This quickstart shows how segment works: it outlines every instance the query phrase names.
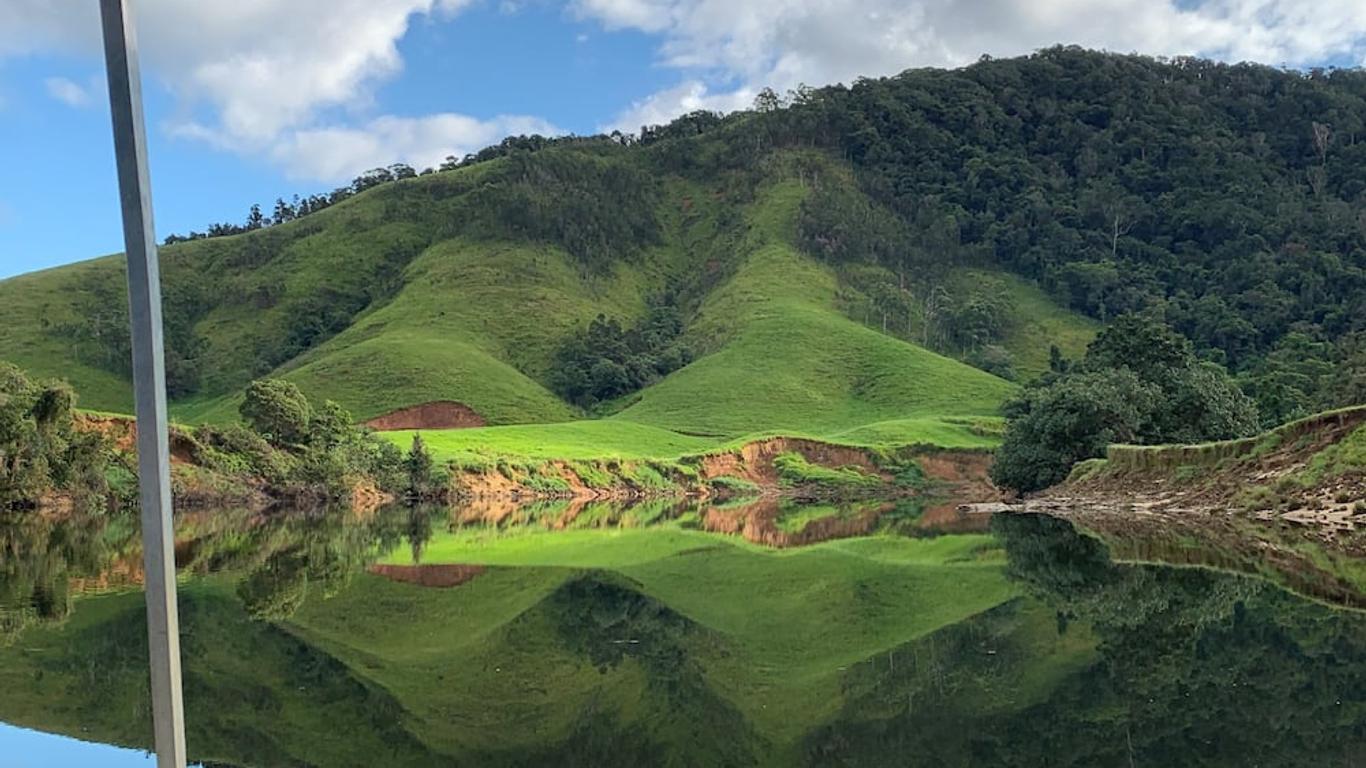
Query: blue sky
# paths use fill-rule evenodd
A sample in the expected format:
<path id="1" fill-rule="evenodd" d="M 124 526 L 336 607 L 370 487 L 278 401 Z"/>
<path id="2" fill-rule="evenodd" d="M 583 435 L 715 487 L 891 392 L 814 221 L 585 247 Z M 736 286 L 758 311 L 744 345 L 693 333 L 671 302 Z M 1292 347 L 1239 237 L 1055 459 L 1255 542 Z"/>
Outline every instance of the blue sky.
<path id="1" fill-rule="evenodd" d="M 471 152 L 512 132 L 590 133 L 615 127 L 631 130 L 698 107 L 726 111 L 748 105 L 758 88 L 848 82 L 858 75 L 888 75 L 912 66 L 956 66 L 988 53 L 1007 57 L 1059 42 L 1164 55 L 1191 54 L 1292 66 L 1359 65 L 1366 59 L 1366 4 L 1356 0 L 1319 0 L 1309 15 L 1298 0 L 616 0 L 235 0 L 137 0 L 156 217 L 160 236 L 242 217 L 251 203 L 330 189 L 366 168 L 402 160 L 422 168 L 449 153 Z M 0 247 L 0 278 L 122 249 L 94 0 L 0 0 Z"/>
<path id="2" fill-rule="evenodd" d="M 0 765 L 6 768 L 84 768 L 97 765 L 106 768 L 149 768 L 156 763 L 145 751 L 122 749 L 0 724 Z"/>

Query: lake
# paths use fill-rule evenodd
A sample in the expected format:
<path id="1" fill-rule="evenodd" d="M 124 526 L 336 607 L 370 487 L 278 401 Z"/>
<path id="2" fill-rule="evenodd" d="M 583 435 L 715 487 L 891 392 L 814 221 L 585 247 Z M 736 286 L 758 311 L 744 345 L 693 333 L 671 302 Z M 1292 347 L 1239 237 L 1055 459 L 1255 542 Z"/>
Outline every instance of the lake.
<path id="1" fill-rule="evenodd" d="M 191 759 L 212 766 L 1366 766 L 1366 614 L 1258 578 L 1213 568 L 1119 561 L 1105 542 L 1052 517 L 1030 514 L 958 516 L 945 510 L 888 504 L 806 506 L 770 503 L 710 508 L 663 502 L 634 506 L 542 504 L 499 510 L 394 507 L 375 511 L 192 510 L 176 517 L 188 745 Z M 140 548 L 135 515 L 29 515 L 0 520 L 0 766 L 146 765 L 151 736 Z"/>

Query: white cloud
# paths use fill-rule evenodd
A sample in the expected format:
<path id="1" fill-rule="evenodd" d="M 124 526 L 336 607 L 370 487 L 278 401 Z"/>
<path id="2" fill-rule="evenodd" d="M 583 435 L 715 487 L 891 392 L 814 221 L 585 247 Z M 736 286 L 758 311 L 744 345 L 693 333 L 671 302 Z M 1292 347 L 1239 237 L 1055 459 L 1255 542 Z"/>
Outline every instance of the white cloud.
<path id="1" fill-rule="evenodd" d="M 501 116 L 487 121 L 457 114 L 440 114 L 416 118 L 386 116 L 378 118 L 361 127 L 332 127 L 305 129 L 294 133 L 275 147 L 272 153 L 290 175 L 302 178 L 329 179 L 348 179 L 374 166 L 381 157 L 384 163 L 405 162 L 419 169 L 437 165 L 448 156 L 460 156 L 497 142 L 507 135 L 537 133 L 549 136 L 560 132 L 555 127 L 537 118 L 522 116 Z"/>
<path id="2" fill-rule="evenodd" d="M 83 108 L 90 105 L 92 100 L 90 91 L 84 87 L 64 77 L 50 77 L 45 80 L 45 87 L 51 97 L 73 108 Z"/>
<path id="3" fill-rule="evenodd" d="M 651 97 L 619 116 L 614 125 L 628 125 L 644 114 L 665 115 L 672 100 L 677 114 L 692 103 L 677 96 L 701 92 L 708 98 L 723 102 L 770 85 L 782 91 L 803 82 L 816 85 L 895 73 L 915 66 L 955 66 L 969 63 L 985 52 L 997 57 L 1023 54 L 1058 43 L 1159 55 L 1200 54 L 1227 60 L 1252 60 L 1270 64 L 1309 65 L 1336 58 L 1366 64 L 1366 1 L 1354 0 L 1207 0 L 1191 2 L 1168 0 L 744 0 L 572 0 L 578 17 L 597 20 L 609 29 L 633 29 L 661 35 L 660 64 L 683 71 L 689 83 Z M 727 93 L 715 93 L 702 83 L 738 83 Z"/>
<path id="4" fill-rule="evenodd" d="M 608 131 L 615 129 L 625 132 L 635 132 L 643 126 L 662 124 L 679 115 L 700 110 L 719 112 L 729 112 L 750 106 L 757 92 L 747 87 L 729 91 L 712 92 L 705 83 L 698 80 L 689 80 L 674 87 L 661 91 L 634 103 L 603 128 Z"/>
<path id="5" fill-rule="evenodd" d="M 328 108 L 359 109 L 369 104 L 374 86 L 403 69 L 397 46 L 414 15 L 449 15 L 460 11 L 474 0 L 239 0 L 205 2 L 201 0 L 142 0 L 137 4 L 140 51 L 146 77 L 161 81 L 182 99 L 182 107 L 166 127 L 174 134 L 206 140 L 219 148 L 278 156 L 296 131 L 311 128 Z M 98 55 L 100 48 L 96 3 L 71 0 L 3 0 L 0 4 L 0 57 L 52 50 Z"/>
<path id="6" fill-rule="evenodd" d="M 563 0 L 580 19 L 595 20 L 608 30 L 638 30 L 658 37 L 658 64 L 678 72 L 680 83 L 629 106 L 609 124 L 632 130 L 698 108 L 728 110 L 745 106 L 765 84 L 783 91 L 804 82 L 815 85 L 894 73 L 913 66 L 963 65 L 984 53 L 1004 57 L 1059 43 L 1154 54 L 1199 54 L 1296 66 L 1335 59 L 1366 63 L 1366 0 L 830 0 Z M 137 0 L 144 71 L 180 96 L 179 108 L 163 127 L 173 133 L 232 151 L 270 157 L 295 174 L 335 178 L 343 169 L 405 159 L 420 162 L 443 146 L 470 148 L 478 135 L 494 141 L 518 122 L 510 117 L 479 121 L 454 115 L 406 118 L 372 116 L 375 87 L 403 70 L 398 44 L 416 18 L 451 17 L 478 0 Z M 0 59 L 37 52 L 99 54 L 97 3 L 86 0 L 0 0 Z M 508 0 L 493 7 L 519 8 L 525 0 Z M 78 102 L 76 90 L 60 89 Z"/>

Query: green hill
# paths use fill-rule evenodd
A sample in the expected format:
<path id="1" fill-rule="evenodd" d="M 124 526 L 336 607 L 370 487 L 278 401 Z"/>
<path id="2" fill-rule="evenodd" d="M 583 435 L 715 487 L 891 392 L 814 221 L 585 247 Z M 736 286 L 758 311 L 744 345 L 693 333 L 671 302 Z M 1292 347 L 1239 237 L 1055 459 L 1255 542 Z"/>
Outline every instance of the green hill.
<path id="1" fill-rule="evenodd" d="M 1023 382 L 1046 371 L 1057 352 L 1075 358 L 1102 323 L 1127 312 L 1151 312 L 1191 339 L 1201 357 L 1226 364 L 1272 424 L 1363 399 L 1366 233 L 1357 216 L 1366 184 L 1366 144 L 1355 140 L 1366 120 L 1366 74 L 1352 70 L 1299 73 L 1195 60 L 1167 61 L 1056 48 L 950 71 L 926 70 L 794 94 L 781 105 L 722 116 L 698 112 L 629 137 L 518 137 L 430 174 L 370 174 L 302 214 L 240 234 L 179 242 L 163 250 L 174 413 L 189 421 L 233 419 L 237 393 L 253 378 L 285 375 L 314 397 L 336 399 L 362 419 L 434 399 L 465 402 L 491 424 L 531 424 L 605 417 L 719 438 L 772 430 L 854 435 L 867 425 L 986 417 L 996 413 L 1013 386 L 982 371 Z M 120 265 L 110 257 L 0 282 L 0 356 L 36 373 L 71 379 L 88 407 L 123 411 L 129 406 Z M 615 323 L 630 354 L 602 371 L 623 381 L 584 397 L 563 380 L 567 350 L 600 313 Z M 680 327 L 640 343 L 661 305 Z"/>
<path id="2" fill-rule="evenodd" d="M 799 253 L 790 244 L 795 237 L 797 209 L 806 191 L 796 182 L 786 182 L 764 190 L 752 212 L 745 246 L 754 248 L 732 278 L 707 296 L 697 313 L 693 333 L 717 337 L 719 349 L 652 386 L 618 416 L 676 430 L 731 435 L 767 430 L 803 430 L 822 434 L 894 418 L 990 415 L 1012 390 L 1008 382 L 863 326 L 834 310 L 837 281 L 832 270 Z"/>
<path id="3" fill-rule="evenodd" d="M 362 419 L 433 400 L 462 401 L 492 425 L 564 422 L 588 415 L 552 390 L 557 354 L 565 339 L 602 313 L 628 327 L 642 318 L 652 297 L 670 295 L 683 317 L 682 338 L 695 360 L 639 392 L 603 406 L 616 419 L 720 439 L 773 430 L 829 435 L 876 422 L 913 420 L 909 438 L 962 427 L 935 427 L 943 420 L 993 416 L 1013 384 L 853 319 L 841 310 L 839 272 L 797 247 L 797 220 L 812 189 L 793 168 L 824 168 L 834 183 L 849 185 L 849 171 L 821 152 L 793 151 L 761 175 L 722 172 L 695 179 L 650 168 L 647 155 L 622 148 L 568 146 L 386 184 L 309 216 L 245 234 L 179 243 L 163 248 L 173 414 L 189 422 L 234 420 L 240 389 L 253 378 L 273 374 L 296 382 L 310 397 L 335 399 Z M 84 407 L 113 411 L 129 410 L 119 258 L 107 258 L 0 282 L 0 355 L 40 375 L 65 377 L 80 391 Z M 626 201 L 653 203 L 640 217 L 642 234 L 598 231 L 586 251 L 564 232 L 530 240 L 490 206 L 526 204 L 539 224 L 612 218 Z M 1086 320 L 1054 309 L 1068 331 L 1063 341 L 1074 352 L 1092 332 Z M 546 174 L 567 188 L 563 198 L 536 197 Z M 1043 343 L 1024 320 L 1009 334 L 1026 345 Z M 586 213 L 569 203 L 576 188 L 599 208 Z M 620 196 L 600 186 L 625 185 Z"/>
<path id="4" fill-rule="evenodd" d="M 1350 70 L 1298 73 L 1196 60 L 1166 61 L 1053 47 L 1018 59 L 989 60 L 958 70 L 921 70 L 793 94 L 781 104 L 723 116 L 700 111 L 628 137 L 518 137 L 430 173 L 375 171 L 266 227 L 216 226 L 218 236 L 179 242 L 163 249 L 170 385 L 176 416 L 191 421 L 234 419 L 237 393 L 253 378 L 284 375 L 314 397 L 336 399 L 361 419 L 432 400 L 462 401 L 491 424 L 546 423 L 605 416 L 722 438 L 765 429 L 853 435 L 866 425 L 974 418 L 995 413 L 1012 386 L 981 371 L 1023 382 L 1047 370 L 1056 352 L 1076 358 L 1102 322 L 1131 311 L 1157 314 L 1193 341 L 1201 356 L 1226 363 L 1272 424 L 1364 399 L 1366 231 L 1358 222 L 1366 144 L 1353 139 L 1366 123 L 1366 74 Z M 119 261 L 107 258 L 0 282 L 0 356 L 37 374 L 69 378 L 92 409 L 127 410 L 127 337 Z M 600 312 L 616 324 L 615 348 L 582 362 L 595 387 L 575 389 L 567 354 Z M 649 325 L 662 305 L 668 333 Z"/>

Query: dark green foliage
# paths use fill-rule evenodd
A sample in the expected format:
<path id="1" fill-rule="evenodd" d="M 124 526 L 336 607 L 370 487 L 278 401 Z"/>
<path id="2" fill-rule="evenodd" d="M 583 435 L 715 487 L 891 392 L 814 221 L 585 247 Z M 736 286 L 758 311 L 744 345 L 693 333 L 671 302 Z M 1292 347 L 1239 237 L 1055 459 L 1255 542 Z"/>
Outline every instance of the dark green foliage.
<path id="1" fill-rule="evenodd" d="M 1085 459 L 1104 455 L 1105 447 L 1112 442 L 1131 442 L 1138 439 L 1152 413 L 1161 405 L 1162 393 L 1157 386 L 1142 381 L 1129 370 L 1070 375 L 1049 386 L 1028 389 L 1008 405 L 1006 411 L 1010 426 L 992 468 L 992 477 L 998 484 L 1023 491 L 1032 491 L 1050 486 L 1064 479 L 1073 464 Z"/>
<path id="2" fill-rule="evenodd" d="M 1093 342 L 1081 363 L 1050 375 L 1007 404 L 1008 430 L 991 472 L 999 485 L 1026 492 L 1042 489 L 1062 481 L 1076 462 L 1104 456 L 1109 443 L 1144 443 L 1191 442 L 1242 437 L 1255 433 L 1259 427 L 1255 405 L 1219 366 L 1196 359 L 1187 340 L 1156 321 L 1129 315 L 1115 322 Z"/>
<path id="3" fill-rule="evenodd" d="M 1012 357 L 1009 351 L 1000 345 L 988 344 L 978 348 L 967 355 L 965 362 L 978 368 L 1008 380 L 1016 380 L 1016 374 Z"/>
<path id="4" fill-rule="evenodd" d="M 900 269 L 911 265 L 917 253 L 913 248 L 911 234 L 906 223 L 886 209 L 873 203 L 866 195 L 837 185 L 823 185 L 803 201 L 799 216 L 799 242 L 807 251 L 835 264 L 858 262 L 877 264 L 893 269 Z"/>
<path id="5" fill-rule="evenodd" d="M 205 466 L 216 471 L 234 475 L 248 475 L 256 477 L 273 486 L 282 487 L 288 484 L 297 471 L 298 460 L 288 452 L 276 448 L 262 436 L 243 424 L 234 423 L 226 425 L 203 425 L 196 429 L 195 437 L 204 448 L 196 459 Z"/>
<path id="6" fill-rule="evenodd" d="M 617 320 L 600 314 L 582 331 L 571 335 L 557 351 L 552 376 L 552 388 L 565 399 L 584 408 L 634 392 L 654 382 L 691 361 L 691 352 L 678 341 L 683 325 L 678 308 L 668 300 L 652 304 L 645 318 L 635 327 L 624 329 Z"/>
<path id="7" fill-rule="evenodd" d="M 250 427 L 276 446 L 300 445 L 308 441 L 309 427 L 313 414 L 308 400 L 294 383 L 279 379 L 261 379 L 248 384 L 243 401 L 239 408 L 242 417 Z"/>
<path id="8" fill-rule="evenodd" d="M 240 410 L 248 425 L 202 426 L 195 434 L 203 449 L 199 460 L 215 470 L 258 477 L 279 493 L 344 499 L 358 482 L 370 480 L 381 489 L 396 492 L 405 489 L 406 473 L 403 455 L 395 446 L 374 436 L 368 429 L 356 425 L 351 414 L 336 402 L 326 401 L 316 410 L 294 384 L 282 380 L 264 379 L 250 384 Z"/>
<path id="9" fill-rule="evenodd" d="M 556 152 L 512 154 L 488 173 L 488 182 L 470 194 L 467 202 L 473 215 L 479 217 L 491 236 L 515 239 L 524 238 L 558 244 L 587 266 L 603 269 L 613 260 L 631 257 L 642 248 L 659 242 L 662 234 L 654 213 L 659 195 L 656 181 L 650 175 L 630 164 L 605 160 L 584 152 L 561 151 Z"/>
<path id="10" fill-rule="evenodd" d="M 1142 57 L 1106 55 L 1058 47 L 1026 58 L 989 61 L 955 72 L 922 70 L 827 91 L 824 110 L 838 126 L 842 145 L 861 170 L 865 187 L 892 208 L 912 215 L 929 199 L 958 212 L 964 245 L 1051 287 L 1071 305 L 1102 318 L 1156 306 L 1165 307 L 1170 321 L 1203 348 L 1219 349 L 1237 366 L 1265 351 L 1297 322 L 1311 322 L 1332 336 L 1361 327 L 1366 234 L 1358 219 L 1366 144 L 1357 141 L 1366 113 L 1366 74 L 1350 71 L 1291 73 L 1254 65 L 1225 65 L 1189 59 L 1166 63 Z M 1313 124 L 1331 126 L 1326 153 L 1315 146 Z"/>
<path id="11" fill-rule="evenodd" d="M 13 505 L 32 504 L 48 493 L 67 492 L 86 499 L 103 493 L 108 489 L 104 474 L 105 448 L 99 435 L 78 430 L 74 418 L 75 395 L 66 384 L 58 382 L 32 382 L 15 366 L 0 361 L 0 509 Z"/>
<path id="12" fill-rule="evenodd" d="M 1264 428 L 1271 428 L 1325 410 L 1366 402 L 1366 333 L 1358 332 L 1343 337 L 1333 344 L 1305 332 L 1293 331 L 1281 339 L 1266 356 L 1258 360 L 1239 376 L 1240 385 L 1258 402 Z"/>
<path id="13" fill-rule="evenodd" d="M 428 494 L 434 487 L 434 461 L 423 441 L 420 434 L 414 434 L 410 449 L 403 461 L 407 476 L 409 494 L 419 497 Z"/>
<path id="14" fill-rule="evenodd" d="M 1112 562 L 1102 543 L 1075 532 L 1067 522 L 1034 515 L 997 515 L 992 529 L 1005 543 L 1009 573 L 1029 594 L 853 666 L 843 680 L 843 710 L 804 739 L 805 765 L 868 768 L 899 765 L 1079 768 L 1097 766 L 1261 766 L 1281 768 L 1356 763 L 1366 751 L 1362 721 L 1366 625 L 1358 612 L 1332 609 L 1251 579 L 1211 569 L 1126 565 Z"/>

